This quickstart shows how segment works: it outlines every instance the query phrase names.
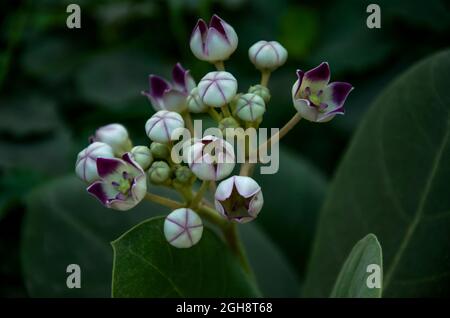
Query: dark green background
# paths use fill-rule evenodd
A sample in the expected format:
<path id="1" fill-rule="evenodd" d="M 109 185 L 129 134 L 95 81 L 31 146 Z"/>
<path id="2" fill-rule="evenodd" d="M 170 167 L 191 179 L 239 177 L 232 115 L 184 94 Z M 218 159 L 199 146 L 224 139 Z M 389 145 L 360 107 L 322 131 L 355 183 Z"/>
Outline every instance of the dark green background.
<path id="1" fill-rule="evenodd" d="M 448 46 L 450 24 L 448 4 L 440 0 L 417 1 L 378 1 L 382 11 L 382 29 L 370 30 L 365 26 L 367 1 L 296 1 L 226 0 L 116 1 L 75 1 L 82 9 L 82 28 L 69 30 L 66 26 L 66 5 L 74 1 L 0 1 L 0 297 L 61 295 L 35 288 L 36 281 L 30 282 L 29 277 L 34 270 L 47 270 L 35 264 L 41 247 L 52 256 L 52 249 L 65 231 L 50 233 L 58 226 L 58 220 L 44 225 L 49 212 L 34 201 L 38 193 L 44 193 L 39 199 L 45 202 L 45 191 L 55 182 L 68 183 L 67 175 L 73 174 L 76 155 L 86 145 L 88 136 L 99 126 L 112 122 L 120 122 L 126 125 L 136 144 L 148 142 L 143 127 L 153 110 L 148 100 L 140 95 L 141 90 L 147 89 L 147 75 L 153 73 L 169 76 L 172 65 L 179 61 L 199 80 L 213 66 L 195 59 L 188 48 L 189 35 L 198 17 L 208 18 L 216 12 L 234 27 L 239 37 L 239 47 L 226 64 L 227 69 L 237 77 L 241 92 L 259 80 L 259 74 L 248 61 L 247 50 L 257 40 L 278 40 L 289 50 L 288 62 L 273 74 L 270 84 L 272 99 L 263 123 L 267 127 L 281 127 L 294 113 L 290 93 L 297 67 L 306 70 L 324 61 L 330 62 L 333 80 L 348 81 L 355 87 L 346 104 L 347 114 L 323 125 L 303 122 L 284 139 L 280 173 L 276 177 L 266 176 L 259 178 L 266 195 L 266 207 L 257 222 L 295 270 L 298 280 L 302 284 L 317 221 L 318 210 L 322 204 L 327 185 L 363 116 L 375 98 L 393 78 L 419 60 Z M 118 227 L 103 228 L 105 241 L 116 238 L 137 221 L 147 216 L 143 213 L 141 217 L 129 218 Z M 286 230 L 278 219 L 287 217 L 281 210 L 294 215 L 300 227 Z M 31 226 L 30 222 L 36 222 L 37 237 L 32 236 L 37 247 L 30 247 L 23 225 Z M 103 289 L 99 287 L 83 295 L 104 296 Z M 299 243 L 292 243 L 289 233 L 299 233 Z M 51 285 L 42 274 L 41 286 Z M 48 271 L 54 270 L 49 259 Z M 29 254 L 24 248 L 31 249 L 34 254 Z M 63 268 L 60 277 L 66 277 Z M 102 259 L 108 267 L 110 261 Z"/>

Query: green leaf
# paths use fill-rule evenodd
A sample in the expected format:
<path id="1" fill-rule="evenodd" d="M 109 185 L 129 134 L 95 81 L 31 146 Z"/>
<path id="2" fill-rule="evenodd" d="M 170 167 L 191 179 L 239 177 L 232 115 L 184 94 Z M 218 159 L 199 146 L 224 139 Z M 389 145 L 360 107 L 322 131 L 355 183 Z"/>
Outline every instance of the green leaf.
<path id="1" fill-rule="evenodd" d="M 318 233 L 310 264 L 305 290 L 306 296 L 317 297 L 329 295 L 340 265 L 354 242 L 367 233 L 374 233 L 383 246 L 384 278 L 383 295 L 389 297 L 429 297 L 446 295 L 450 280 L 448 268 L 448 258 L 450 247 L 450 198 L 448 191 L 450 148 L 450 96 L 447 91 L 450 80 L 450 51 L 448 50 L 427 58 L 411 68 L 389 85 L 372 106 L 355 136 L 338 170 L 320 217 Z"/>
<path id="2" fill-rule="evenodd" d="M 134 227 L 112 243 L 114 251 L 114 261 L 112 291 L 113 297 L 252 297 L 260 295 L 254 285 L 243 271 L 238 262 L 221 240 L 208 228 L 204 228 L 203 236 L 199 243 L 190 249 L 178 249 L 167 243 L 163 233 L 164 217 L 157 217 L 145 221 Z"/>
<path id="3" fill-rule="evenodd" d="M 306 265 L 305 261 L 313 241 L 319 210 L 324 198 L 327 184 L 323 175 L 313 166 L 297 155 L 285 148 L 280 147 L 279 162 L 279 171 L 275 174 L 259 175 L 259 168 L 255 168 L 255 178 L 262 188 L 265 203 L 262 211 L 258 217 L 257 221 L 289 259 L 298 272 L 299 276 L 303 276 Z"/>
<path id="4" fill-rule="evenodd" d="M 297 297 L 300 287 L 298 280 L 298 276 L 293 267 L 277 245 L 276 246 L 268 236 L 257 225 L 253 223 L 244 224 L 239 226 L 240 234 L 244 246 L 257 281 L 262 293 L 265 297 Z"/>
<path id="5" fill-rule="evenodd" d="M 133 209 L 125 212 L 108 209 L 104 207 L 94 198 L 87 193 L 85 184 L 72 175 L 54 181 L 39 188 L 32 192 L 27 200 L 27 213 L 25 217 L 22 235 L 22 266 L 27 289 L 31 297 L 109 297 L 111 293 L 111 272 L 113 256 L 110 241 L 137 223 L 150 216 L 165 214 L 171 211 L 167 208 L 147 202 L 143 202 Z M 81 289 L 68 289 L 66 285 L 67 274 L 66 269 L 69 264 L 79 264 L 81 269 Z"/>
<path id="6" fill-rule="evenodd" d="M 54 175 L 67 170 L 69 161 L 66 159 L 71 149 L 72 141 L 70 133 L 60 120 L 56 110 L 54 101 L 38 95 L 30 94 L 29 95 L 7 99 L 0 101 L 2 105 L 0 112 L 0 133 L 5 137 L 0 140 L 0 167 L 5 168 L 21 168 L 32 169 L 38 172 L 50 175 Z"/>
<path id="7" fill-rule="evenodd" d="M 372 271 L 368 271 L 370 265 L 376 265 L 380 270 L 380 284 L 382 279 L 382 249 L 375 235 L 369 234 L 358 242 L 353 248 L 342 267 L 332 292 L 331 297 L 336 298 L 381 298 L 382 288 L 369 288 L 367 282 L 370 278 Z"/>

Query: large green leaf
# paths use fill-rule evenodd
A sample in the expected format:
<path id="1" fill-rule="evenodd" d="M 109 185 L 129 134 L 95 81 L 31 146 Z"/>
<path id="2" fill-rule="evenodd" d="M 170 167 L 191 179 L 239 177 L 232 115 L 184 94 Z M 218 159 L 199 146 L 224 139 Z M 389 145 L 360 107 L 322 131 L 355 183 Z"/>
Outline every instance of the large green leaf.
<path id="1" fill-rule="evenodd" d="M 126 212 L 111 210 L 104 207 L 85 191 L 86 185 L 73 176 L 59 179 L 33 191 L 27 201 L 28 210 L 24 222 L 22 237 L 22 265 L 26 286 L 31 296 L 36 297 L 110 297 L 111 273 L 113 256 L 110 241 L 142 220 L 151 216 L 167 214 L 169 209 L 146 202 L 143 202 L 135 208 Z M 81 268 L 81 289 L 68 289 L 66 285 L 67 274 L 66 269 L 69 264 L 78 264 Z"/>
<path id="2" fill-rule="evenodd" d="M 143 222 L 130 230 L 112 243 L 115 252 L 114 262 L 112 291 L 113 297 L 242 297 L 257 296 L 258 292 L 252 282 L 244 272 L 235 258 L 215 233 L 205 228 L 200 242 L 192 248 L 186 249 L 178 249 L 167 243 L 163 233 L 164 217 L 156 217 Z"/>
<path id="3" fill-rule="evenodd" d="M 372 275 L 380 274 L 380 277 L 374 279 L 379 279 L 381 286 L 382 274 L 382 252 L 381 247 L 375 235 L 369 234 L 358 242 L 353 248 L 342 267 L 332 292 L 331 297 L 346 298 L 377 298 L 381 297 L 382 289 L 381 287 L 373 287 L 369 288 L 368 281 Z M 378 267 L 374 270 L 369 267 L 374 265 Z"/>
<path id="4" fill-rule="evenodd" d="M 280 148 L 279 161 L 279 171 L 275 174 L 259 175 L 259 169 L 255 169 L 255 178 L 262 188 L 265 203 L 257 221 L 289 259 L 302 277 L 306 265 L 305 261 L 310 250 L 315 232 L 319 209 L 325 196 L 326 182 L 322 174 L 313 166 L 297 155 L 285 148 Z"/>
<path id="5" fill-rule="evenodd" d="M 339 168 L 320 217 L 318 234 L 309 268 L 305 291 L 306 296 L 328 296 L 346 254 L 356 240 L 370 232 L 377 236 L 383 247 L 384 269 L 383 296 L 442 296 L 447 293 L 450 282 L 449 264 L 450 250 L 450 200 L 448 182 L 450 175 L 448 163 L 450 159 L 450 96 L 447 91 L 450 80 L 450 51 L 447 50 L 428 58 L 414 66 L 392 83 L 376 101 L 365 118 Z"/>

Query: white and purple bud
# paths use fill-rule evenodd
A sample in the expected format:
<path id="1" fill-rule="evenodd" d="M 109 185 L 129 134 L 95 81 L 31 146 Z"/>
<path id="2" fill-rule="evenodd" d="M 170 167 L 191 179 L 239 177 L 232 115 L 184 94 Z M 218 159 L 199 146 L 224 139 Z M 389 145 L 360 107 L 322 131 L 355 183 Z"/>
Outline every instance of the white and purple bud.
<path id="1" fill-rule="evenodd" d="M 169 143 L 172 139 L 172 135 L 175 130 L 184 127 L 184 121 L 181 115 L 175 112 L 165 111 L 167 110 L 161 110 L 156 113 L 146 122 L 145 129 L 148 137 L 153 141 L 161 143 Z"/>
<path id="2" fill-rule="evenodd" d="M 248 93 L 241 96 L 237 102 L 236 107 L 236 115 L 241 119 L 249 122 L 253 122 L 261 118 L 265 112 L 266 109 L 264 100 L 259 96 L 255 94 Z"/>
<path id="3" fill-rule="evenodd" d="M 111 146 L 105 143 L 101 142 L 94 142 L 78 154 L 75 169 L 77 176 L 82 180 L 88 183 L 90 183 L 100 178 L 97 170 L 96 159 L 100 157 L 105 158 L 114 158 L 114 152 Z"/>
<path id="4" fill-rule="evenodd" d="M 204 104 L 198 92 L 198 88 L 196 86 L 191 92 L 187 99 L 187 107 L 189 111 L 189 112 L 196 113 L 202 113 L 207 111 L 208 107 L 208 106 Z"/>
<path id="5" fill-rule="evenodd" d="M 95 135 L 89 139 L 93 142 L 101 142 L 105 143 L 109 145 L 113 148 L 115 154 L 120 157 L 126 152 L 130 151 L 132 146 L 127 129 L 121 124 L 113 123 L 99 128 L 96 130 Z"/>
<path id="6" fill-rule="evenodd" d="M 202 180 L 220 180 L 230 175 L 234 168 L 235 164 L 235 156 L 233 147 L 229 143 L 222 139 L 212 136 L 205 136 L 204 138 L 195 141 L 183 154 L 184 160 L 195 175 Z"/>
<path id="7" fill-rule="evenodd" d="M 261 210 L 264 202 L 261 189 L 257 182 L 251 178 L 246 176 L 233 176 L 219 183 L 215 195 L 215 206 L 217 211 L 226 218 L 241 223 L 246 223 L 256 218 Z"/>
<path id="8" fill-rule="evenodd" d="M 164 224 L 164 234 L 167 241 L 173 246 L 177 248 L 189 248 L 198 243 L 202 236 L 203 230 L 203 224 L 201 218 L 192 210 L 188 208 L 181 208 L 173 211 L 166 217 Z"/>
<path id="9" fill-rule="evenodd" d="M 130 153 L 131 153 L 133 160 L 139 164 L 143 170 L 147 170 L 150 165 L 153 161 L 153 157 L 151 152 L 149 148 L 145 146 L 136 146 L 132 148 Z"/>
<path id="10" fill-rule="evenodd" d="M 186 109 L 186 100 L 188 95 L 195 86 L 195 82 L 190 74 L 189 70 L 185 70 L 180 63 L 177 63 L 172 70 L 172 83 L 159 76 L 153 75 L 149 76 L 149 91 L 143 91 L 142 94 L 148 97 L 153 107 L 156 111 L 161 110 L 166 110 L 170 111 L 181 112 Z"/>
<path id="11" fill-rule="evenodd" d="M 216 15 L 213 15 L 208 26 L 204 20 L 199 19 L 192 33 L 190 40 L 190 47 L 193 53 L 198 59 L 212 63 L 227 60 L 236 49 L 238 44 L 238 37 L 234 29 L 226 22 Z"/>
<path id="12" fill-rule="evenodd" d="M 87 189 L 88 192 L 99 200 L 106 207 L 122 211 L 131 209 L 139 203 L 145 196 L 147 189 L 147 182 L 145 173 L 142 169 L 131 157 L 130 153 L 125 153 L 121 159 L 115 158 L 96 158 L 97 168 L 100 179 L 91 184 Z"/>
<path id="13" fill-rule="evenodd" d="M 231 73 L 223 71 L 214 71 L 207 74 L 202 78 L 198 85 L 198 93 L 203 103 L 209 106 L 214 107 L 221 107 L 230 102 L 236 94 L 237 90 L 237 80 Z"/>
<path id="14" fill-rule="evenodd" d="M 294 106 L 303 118 L 313 122 L 327 122 L 334 118 L 337 114 L 344 115 L 344 104 L 347 97 L 353 89 L 351 84 L 344 82 L 335 82 L 329 83 L 330 77 L 330 69 L 328 63 L 324 62 L 315 68 L 306 72 L 297 69 L 297 80 L 294 84 L 292 90 L 292 97 Z"/>
<path id="15" fill-rule="evenodd" d="M 281 66 L 286 62 L 288 54 L 287 50 L 279 43 L 275 41 L 258 41 L 250 47 L 248 52 L 250 61 L 254 64 L 257 69 L 263 71 L 272 71 Z"/>

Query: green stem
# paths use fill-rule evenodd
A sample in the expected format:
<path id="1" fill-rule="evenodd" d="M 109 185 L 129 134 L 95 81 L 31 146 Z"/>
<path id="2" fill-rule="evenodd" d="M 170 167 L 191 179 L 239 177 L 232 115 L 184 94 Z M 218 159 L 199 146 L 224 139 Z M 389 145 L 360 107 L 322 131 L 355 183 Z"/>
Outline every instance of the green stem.
<path id="1" fill-rule="evenodd" d="M 239 237 L 236 224 L 234 223 L 230 223 L 223 232 L 226 240 L 228 243 L 232 251 L 237 257 L 242 267 L 246 273 L 253 277 L 253 273 L 245 252 L 244 248 Z"/>
<path id="2" fill-rule="evenodd" d="M 179 202 L 154 194 L 147 192 L 147 193 L 144 198 L 148 201 L 152 202 L 168 207 L 172 209 L 177 209 L 183 207 L 183 204 Z"/>
<path id="3" fill-rule="evenodd" d="M 194 210 L 202 199 L 205 192 L 208 188 L 210 181 L 205 181 L 207 180 L 203 181 L 198 191 L 195 195 L 191 202 L 190 206 L 194 208 Z"/>
<path id="4" fill-rule="evenodd" d="M 212 107 L 208 107 L 208 113 L 216 122 L 220 122 L 222 118 L 222 116 Z"/>
<path id="5" fill-rule="evenodd" d="M 261 80 L 260 84 L 263 86 L 267 87 L 268 85 L 268 83 L 270 78 L 271 72 L 269 71 L 262 71 L 261 74 Z"/>
<path id="6" fill-rule="evenodd" d="M 215 66 L 218 71 L 225 71 L 225 69 L 224 62 L 222 61 L 218 61 L 214 63 Z"/>
<path id="7" fill-rule="evenodd" d="M 229 110 L 227 105 L 226 104 L 222 106 L 221 109 L 224 116 L 225 117 L 231 117 L 231 114 Z"/>

